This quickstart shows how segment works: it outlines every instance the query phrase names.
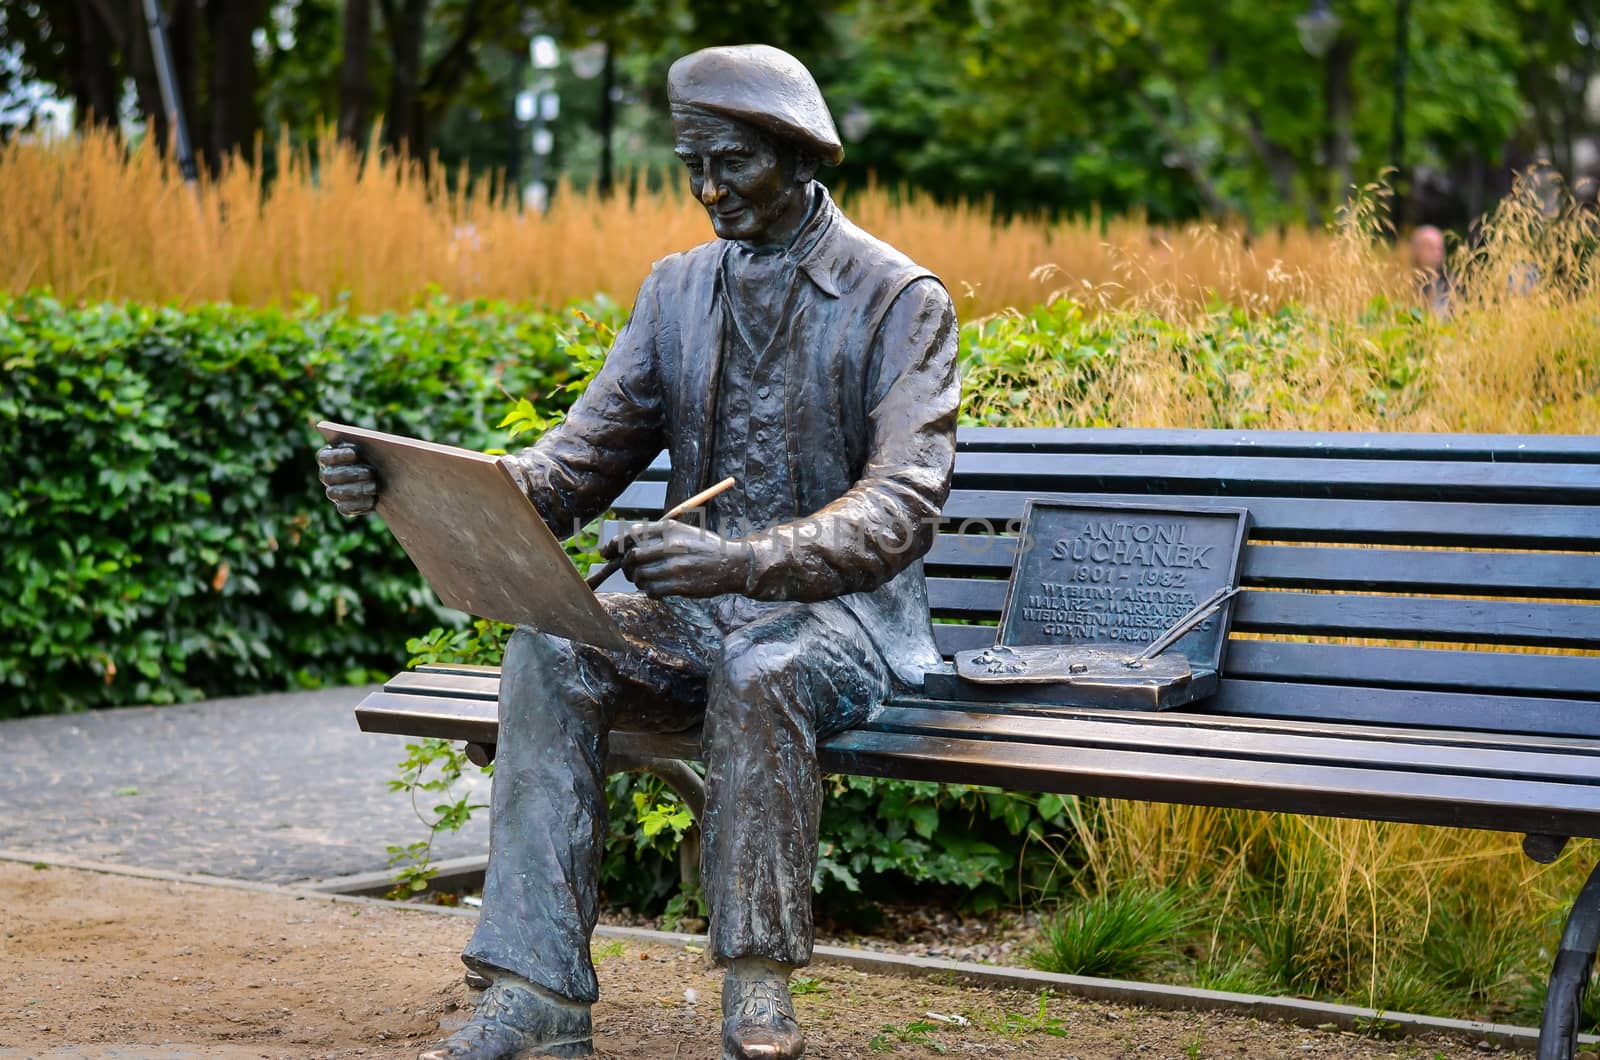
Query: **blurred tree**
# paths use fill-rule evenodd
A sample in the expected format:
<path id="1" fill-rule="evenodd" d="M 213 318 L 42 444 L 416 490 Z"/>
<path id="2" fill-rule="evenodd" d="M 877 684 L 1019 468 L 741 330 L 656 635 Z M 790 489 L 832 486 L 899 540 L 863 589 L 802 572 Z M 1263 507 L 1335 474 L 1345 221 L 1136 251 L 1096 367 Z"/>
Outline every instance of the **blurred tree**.
<path id="1" fill-rule="evenodd" d="M 371 0 L 345 0 L 342 24 L 342 50 L 340 72 L 337 130 L 341 139 L 358 145 L 367 131 L 371 101 L 369 67 L 371 48 Z"/>
<path id="2" fill-rule="evenodd" d="M 990 194 L 1003 208 L 1145 210 L 1158 219 L 1232 212 L 1262 222 L 1323 217 L 1344 198 L 1349 182 L 1373 180 L 1393 161 L 1396 0 L 1333 0 L 1338 29 L 1325 60 L 1307 55 L 1295 30 L 1303 1 L 1198 5 L 1166 0 L 986 0 L 913 0 L 893 5 L 857 3 L 848 15 L 852 31 L 828 82 L 836 107 L 872 133 L 851 149 L 854 176 L 867 170 L 951 194 Z M 1410 68 L 1402 140 L 1413 160 L 1443 165 L 1466 144 L 1497 161 L 1518 126 L 1520 108 L 1518 11 L 1536 0 L 1438 0 L 1414 9 L 1405 57 Z"/>
<path id="3" fill-rule="evenodd" d="M 646 101 L 659 115 L 665 105 L 663 96 L 666 68 L 679 56 L 700 47 L 760 41 L 787 49 L 811 64 L 825 57 L 833 41 L 832 3 L 778 4 L 763 0 L 550 0 L 536 7 L 541 25 L 571 48 L 593 47 L 599 51 L 602 65 L 587 98 L 578 94 L 583 88 L 578 79 L 564 79 L 563 99 L 569 126 L 581 123 L 594 130 L 597 155 L 594 181 L 601 192 L 608 192 L 614 181 L 615 160 L 614 143 L 620 103 Z"/>
<path id="4" fill-rule="evenodd" d="M 1533 115 L 1528 139 L 1550 151 L 1550 159 L 1570 184 L 1579 178 L 1578 165 L 1579 143 L 1596 135 L 1595 111 L 1588 104 L 1588 94 L 1600 68 L 1600 5 L 1593 0 L 1521 0 L 1515 5 L 1518 85 Z"/>
<path id="5" fill-rule="evenodd" d="M 664 70 L 677 55 L 706 44 L 764 40 L 792 50 L 816 72 L 847 140 L 847 160 L 830 180 L 906 182 L 945 197 L 988 197 L 1001 211 L 1143 211 L 1157 221 L 1230 213 L 1260 224 L 1327 219 L 1354 183 L 1373 181 L 1391 164 L 1416 173 L 1418 184 L 1476 187 L 1452 205 L 1432 190 L 1432 220 L 1460 220 L 1485 208 L 1486 175 L 1546 153 L 1570 181 L 1591 163 L 1597 130 L 1587 96 L 1600 71 L 1600 0 L 1266 0 L 1203 5 L 1169 0 L 838 0 L 806 5 L 737 0 L 162 0 L 169 11 L 182 97 L 198 146 L 210 160 L 266 131 L 310 132 L 319 120 L 336 118 L 340 136 L 362 143 L 381 115 L 386 145 L 439 154 L 450 165 L 517 170 L 527 146 L 511 109 L 526 83 L 528 38 L 541 31 L 600 61 L 595 78 L 577 78 L 568 63 L 554 74 L 562 99 L 555 160 L 570 175 L 608 187 L 617 169 L 667 158 Z M 139 115 L 164 142 L 165 125 L 137 0 L 10 0 L 0 8 L 0 100 L 37 81 L 76 101 L 80 122 Z M 1307 54 L 1296 21 L 1315 8 L 1335 20 L 1326 54 Z"/>
<path id="6" fill-rule="evenodd" d="M 80 122 L 114 123 L 130 83 L 137 110 L 160 143 L 166 144 L 168 132 L 150 51 L 148 31 L 140 3 L 135 0 L 26 0 L 5 5 L 4 39 L 19 50 L 19 61 L 0 78 L 41 81 L 75 102 Z M 250 145 L 259 126 L 254 42 L 266 16 L 266 0 L 212 0 L 202 15 L 199 0 L 165 0 L 182 103 L 199 152 L 213 163 L 225 153 Z"/>

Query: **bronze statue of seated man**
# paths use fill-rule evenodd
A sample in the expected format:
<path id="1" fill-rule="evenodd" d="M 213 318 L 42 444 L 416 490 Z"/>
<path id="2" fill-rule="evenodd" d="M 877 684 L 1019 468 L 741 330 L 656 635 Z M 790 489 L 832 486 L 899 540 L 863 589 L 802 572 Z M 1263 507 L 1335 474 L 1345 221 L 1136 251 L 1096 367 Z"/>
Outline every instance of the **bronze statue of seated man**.
<path id="1" fill-rule="evenodd" d="M 664 447 L 671 453 L 670 505 L 729 475 L 738 485 L 707 504 L 703 527 L 669 520 L 631 528 L 608 546 L 642 594 L 600 597 L 636 650 L 614 653 L 519 628 L 504 656 L 489 865 L 480 919 L 462 960 L 492 982 L 471 1021 L 424 1060 L 591 1055 L 590 1005 L 599 995 L 588 944 L 598 913 L 607 739 L 611 730 L 680 731 L 700 725 L 706 769 L 703 880 L 710 913 L 710 954 L 723 968 L 723 1056 L 777 1060 L 804 1054 L 787 981 L 813 954 L 812 889 L 821 798 L 817 740 L 856 724 L 895 690 L 917 686 L 937 660 L 922 569 L 950 483 L 958 405 L 957 328 L 951 299 L 935 277 L 845 219 L 813 174 L 843 157 L 834 124 L 813 78 L 793 56 L 766 46 L 709 48 L 678 60 L 668 77 L 677 152 L 719 238 L 656 263 L 601 370 L 560 425 L 510 460 L 516 478 L 559 538 L 602 513 Z M 350 446 L 322 450 L 322 479 L 342 513 L 370 512 L 381 485 Z"/>

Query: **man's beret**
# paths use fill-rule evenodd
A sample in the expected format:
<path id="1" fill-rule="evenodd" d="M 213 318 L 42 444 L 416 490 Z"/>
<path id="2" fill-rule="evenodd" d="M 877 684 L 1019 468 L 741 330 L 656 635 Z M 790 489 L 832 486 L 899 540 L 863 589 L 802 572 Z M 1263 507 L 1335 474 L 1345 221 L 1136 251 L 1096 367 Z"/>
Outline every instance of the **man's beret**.
<path id="1" fill-rule="evenodd" d="M 705 48 L 678 59 L 668 71 L 668 99 L 673 107 L 687 107 L 731 118 L 759 127 L 814 152 L 824 164 L 835 165 L 843 159 L 843 148 L 830 113 L 815 80 L 800 61 L 788 53 L 765 44 Z"/>

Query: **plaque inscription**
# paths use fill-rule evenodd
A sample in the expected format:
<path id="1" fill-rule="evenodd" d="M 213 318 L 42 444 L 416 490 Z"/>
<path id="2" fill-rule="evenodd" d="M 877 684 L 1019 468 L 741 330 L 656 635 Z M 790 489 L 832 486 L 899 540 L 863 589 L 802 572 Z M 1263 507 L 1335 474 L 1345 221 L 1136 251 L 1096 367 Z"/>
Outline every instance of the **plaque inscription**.
<path id="1" fill-rule="evenodd" d="M 1122 644 L 1135 654 L 1217 589 L 1235 584 L 1247 513 L 1242 509 L 1029 502 L 998 641 L 1006 645 Z M 1225 608 L 1184 637 L 1173 648 L 1199 667 L 1218 667 L 1230 608 Z"/>

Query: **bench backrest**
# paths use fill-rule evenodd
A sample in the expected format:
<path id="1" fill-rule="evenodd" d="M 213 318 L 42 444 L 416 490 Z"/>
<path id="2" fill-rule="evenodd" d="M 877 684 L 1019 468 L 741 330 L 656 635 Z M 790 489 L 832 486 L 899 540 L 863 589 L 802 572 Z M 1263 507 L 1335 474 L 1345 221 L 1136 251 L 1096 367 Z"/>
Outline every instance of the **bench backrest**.
<path id="1" fill-rule="evenodd" d="M 972 623 L 999 619 L 1016 541 L 1008 536 L 976 548 L 962 536 L 1016 523 L 1028 498 L 1163 502 L 1249 508 L 1252 520 L 1222 690 L 1195 709 L 1225 714 L 1600 738 L 1600 438 L 1560 436 L 1418 435 L 1189 430 L 975 428 L 961 431 L 954 486 L 939 539 L 927 559 L 930 599 L 941 649 L 947 654 L 993 643 L 994 628 Z M 661 512 L 666 464 L 661 460 L 618 500 L 623 519 L 653 518 Z"/>

